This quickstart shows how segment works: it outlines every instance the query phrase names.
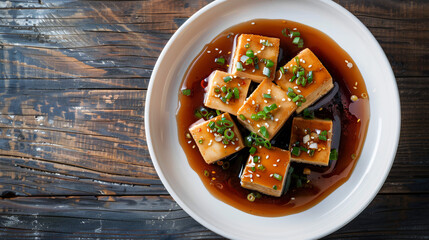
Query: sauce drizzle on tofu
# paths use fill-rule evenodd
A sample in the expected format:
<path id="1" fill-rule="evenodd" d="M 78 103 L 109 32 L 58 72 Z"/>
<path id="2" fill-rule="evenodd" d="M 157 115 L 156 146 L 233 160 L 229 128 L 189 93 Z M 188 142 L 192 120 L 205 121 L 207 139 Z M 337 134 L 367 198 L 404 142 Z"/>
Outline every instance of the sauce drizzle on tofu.
<path id="1" fill-rule="evenodd" d="M 189 67 L 184 77 L 181 89 L 190 90 L 185 94 L 179 91 L 179 106 L 176 117 L 178 129 L 179 141 L 188 159 L 189 164 L 199 176 L 209 192 L 222 201 L 236 208 L 248 213 L 261 216 L 282 216 L 303 211 L 317 204 L 345 182 L 350 176 L 359 158 L 364 143 L 369 122 L 369 102 L 367 89 L 357 66 L 350 56 L 325 34 L 311 27 L 291 21 L 256 19 L 232 27 L 221 33 L 205 46 Z M 236 69 L 237 65 L 229 67 L 234 57 L 234 47 L 237 43 L 241 34 L 257 35 L 281 40 L 276 43 L 271 40 L 254 45 L 244 37 L 243 48 L 236 60 L 246 69 L 244 77 L 251 77 L 253 73 L 264 76 L 264 67 L 269 67 L 271 80 L 284 90 L 286 95 L 291 92 L 296 95 L 305 94 L 306 90 L 317 85 L 313 82 L 308 83 L 310 71 L 318 72 L 318 66 L 302 59 L 298 60 L 305 69 L 306 86 L 298 85 L 296 79 L 290 87 L 291 73 L 281 67 L 290 65 L 301 51 L 307 48 L 317 57 L 332 77 L 333 87 L 329 92 L 311 105 L 300 108 L 289 117 L 284 124 L 276 117 L 277 112 L 272 113 L 273 118 L 266 124 L 283 124 L 275 136 L 269 136 L 272 147 L 270 152 L 262 146 L 254 146 L 256 153 L 249 154 L 250 147 L 244 147 L 250 132 L 243 125 L 250 115 L 240 113 L 235 116 L 236 107 L 223 110 L 231 113 L 230 117 L 235 124 L 235 130 L 240 132 L 243 142 L 238 145 L 229 144 L 227 148 L 238 151 L 212 164 L 206 163 L 198 149 L 211 141 L 205 139 L 200 142 L 192 137 L 188 129 L 199 120 L 193 112 L 203 106 L 206 93 L 202 83 L 215 70 L 226 72 L 230 69 Z M 302 118 L 327 119 L 331 121 L 332 132 L 317 128 L 300 130 L 296 140 L 291 141 L 291 133 L 294 119 Z M 336 159 L 330 161 L 328 166 L 313 165 L 305 163 L 295 162 L 295 158 L 307 158 L 318 155 L 317 151 L 326 145 L 328 141 Z M 278 194 L 279 189 L 286 188 L 279 197 L 271 196 L 241 187 L 242 179 L 250 184 L 265 179 L 267 189 Z M 288 96 L 277 100 L 275 93 L 267 89 L 261 92 L 260 99 L 266 104 L 289 102 Z M 278 60 L 263 56 L 264 49 L 274 49 L 269 43 L 280 44 Z M 246 98 L 254 92 L 262 78 L 244 81 L 249 84 Z M 304 46 L 293 42 L 294 37 L 284 36 L 285 30 L 299 32 Z M 307 151 L 294 156 L 294 147 Z M 284 150 L 285 154 L 275 153 L 279 148 Z M 255 56 L 258 57 L 258 68 L 254 64 Z M 220 85 L 235 83 L 228 80 Z M 285 79 L 283 87 L 278 79 Z M 311 150 L 316 147 L 317 142 L 317 149 L 314 154 Z M 317 84 L 317 75 L 313 76 Z M 255 112 L 263 110 L 255 108 Z M 240 102 L 243 96 L 239 95 Z M 234 85 L 229 88 L 239 87 Z"/>

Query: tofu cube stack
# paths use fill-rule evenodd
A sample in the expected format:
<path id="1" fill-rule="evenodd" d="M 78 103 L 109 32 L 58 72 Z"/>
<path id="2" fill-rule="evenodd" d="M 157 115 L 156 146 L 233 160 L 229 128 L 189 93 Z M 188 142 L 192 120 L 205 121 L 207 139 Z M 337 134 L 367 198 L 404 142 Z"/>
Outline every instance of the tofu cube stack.
<path id="1" fill-rule="evenodd" d="M 258 35 L 246 34 L 241 34 L 238 38 L 234 54 L 230 65 L 232 68 L 231 73 L 237 76 L 251 79 L 256 82 L 262 82 L 265 78 L 273 80 L 275 76 L 275 70 L 277 66 L 277 61 L 279 53 L 280 39 L 267 37 Z"/>
<path id="2" fill-rule="evenodd" d="M 206 163 L 211 164 L 219 160 L 237 152 L 244 148 L 244 146 L 240 132 L 231 117 L 227 112 L 216 117 L 206 121 L 201 119 L 193 124 L 189 129 L 192 136 L 195 141 L 202 156 Z"/>
<path id="3" fill-rule="evenodd" d="M 316 101 L 333 87 L 332 77 L 317 57 L 308 49 L 303 50 L 276 73 L 277 62 L 279 51 L 280 39 L 248 34 L 241 34 L 238 38 L 234 53 L 231 60 L 230 73 L 216 70 L 208 78 L 208 84 L 204 98 L 204 106 L 219 110 L 225 113 L 208 120 L 200 119 L 191 126 L 189 130 L 205 162 L 211 164 L 239 151 L 245 147 L 240 132 L 230 114 L 236 115 L 238 120 L 248 129 L 267 140 L 271 140 L 295 111 L 299 113 Z M 269 148 L 259 147 L 255 153 L 250 155 L 241 176 L 241 187 L 278 197 L 282 194 L 291 161 L 324 166 L 329 165 L 329 159 L 332 135 L 332 121 L 295 117 L 293 121 L 289 151 L 274 147 Z M 259 83 L 258 87 L 247 97 L 251 81 Z"/>
<path id="4" fill-rule="evenodd" d="M 243 79 L 228 73 L 221 71 L 215 70 L 208 78 L 208 87 L 207 85 L 204 101 L 204 106 L 215 109 L 235 115 L 236 115 L 238 110 L 243 104 L 246 98 L 251 81 L 252 80 L 247 79 Z"/>
<path id="5" fill-rule="evenodd" d="M 297 56 L 282 67 L 280 69 L 277 73 L 275 82 L 284 90 L 287 92 L 290 99 L 294 100 L 298 107 L 296 111 L 299 113 L 315 102 L 322 96 L 329 92 L 333 87 L 333 83 L 332 78 L 328 71 L 310 49 L 307 48 L 300 52 Z"/>
<path id="6" fill-rule="evenodd" d="M 254 155 L 250 155 L 246 165 L 241 176 L 241 186 L 247 189 L 254 190 L 269 195 L 278 197 L 282 194 L 290 163 L 291 155 L 289 151 L 274 147 L 271 147 L 271 149 L 263 148 L 258 149 Z"/>
<path id="7" fill-rule="evenodd" d="M 237 113 L 239 117 L 238 120 L 251 131 L 256 133 L 267 140 L 271 140 L 281 128 L 287 120 L 293 113 L 297 107 L 293 102 L 287 100 L 288 98 L 287 94 L 278 86 L 266 78 L 262 83 L 260 83 L 253 93 L 249 96 Z"/>
<path id="8" fill-rule="evenodd" d="M 306 119 L 299 117 L 295 117 L 293 120 L 289 149 L 291 153 L 292 161 L 316 165 L 328 166 L 330 157 L 332 137 L 332 128 L 333 124 L 331 120 L 311 119 Z"/>

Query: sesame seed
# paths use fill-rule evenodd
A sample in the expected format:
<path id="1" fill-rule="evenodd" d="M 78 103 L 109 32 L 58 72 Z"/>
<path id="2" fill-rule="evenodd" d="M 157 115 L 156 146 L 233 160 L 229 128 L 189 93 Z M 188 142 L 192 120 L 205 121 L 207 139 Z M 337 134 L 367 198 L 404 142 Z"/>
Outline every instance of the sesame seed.
<path id="1" fill-rule="evenodd" d="M 289 99 L 288 97 L 288 101 L 291 101 L 290 97 Z"/>
<path id="2" fill-rule="evenodd" d="M 267 91 L 269 95 L 271 93 L 271 89 L 269 89 Z"/>
<path id="3" fill-rule="evenodd" d="M 194 145 L 192 146 L 193 150 L 196 146 Z"/>
<path id="4" fill-rule="evenodd" d="M 273 174 L 268 175 L 271 177 L 273 177 Z"/>
<path id="5" fill-rule="evenodd" d="M 234 141 L 230 142 L 233 144 L 231 145 L 235 145 L 235 142 Z"/>
<path id="6" fill-rule="evenodd" d="M 222 50 L 220 50 L 219 53 L 220 55 L 222 52 Z"/>
<path id="7" fill-rule="evenodd" d="M 250 123 L 250 120 L 247 120 L 248 123 Z"/>
<path id="8" fill-rule="evenodd" d="M 251 182 L 253 182 L 253 179 L 250 179 Z"/>
<path id="9" fill-rule="evenodd" d="M 274 167 L 277 167 L 277 164 L 273 164 Z"/>
<path id="10" fill-rule="evenodd" d="M 358 119 L 357 122 L 360 122 L 361 119 Z"/>
<path id="11" fill-rule="evenodd" d="M 214 49 L 217 51 L 220 49 L 216 48 Z"/>
<path id="12" fill-rule="evenodd" d="M 193 141 L 188 141 L 188 145 L 189 144 Z"/>
<path id="13" fill-rule="evenodd" d="M 231 54 L 231 51 L 229 51 L 228 54 Z"/>
<path id="14" fill-rule="evenodd" d="M 266 158 L 267 160 L 269 157 L 269 155 L 267 155 Z"/>
<path id="15" fill-rule="evenodd" d="M 252 71 L 254 74 L 255 70 L 255 69 L 253 69 Z"/>
<path id="16" fill-rule="evenodd" d="M 292 196 L 291 200 L 295 200 L 294 196 L 293 198 Z"/>
<path id="17" fill-rule="evenodd" d="M 264 124 L 269 128 L 269 124 L 267 123 Z"/>
<path id="18" fill-rule="evenodd" d="M 263 146 L 259 146 L 260 150 L 262 147 Z"/>
<path id="19" fill-rule="evenodd" d="M 240 148 L 241 147 L 236 147 L 235 149 L 237 152 Z"/>
<path id="20" fill-rule="evenodd" d="M 208 145 L 211 146 L 212 145 L 212 141 L 211 139 Z"/>
<path id="21" fill-rule="evenodd" d="M 207 53 L 211 53 L 211 51 L 207 51 Z"/>
<path id="22" fill-rule="evenodd" d="M 357 89 L 357 87 L 355 86 L 353 86 L 353 89 Z"/>
<path id="23" fill-rule="evenodd" d="M 233 78 L 237 78 L 237 76 L 233 76 Z"/>
<path id="24" fill-rule="evenodd" d="M 355 82 L 355 86 L 359 85 L 358 84 L 358 82 Z"/>
<path id="25" fill-rule="evenodd" d="M 297 28 L 293 28 L 293 30 L 297 30 Z"/>
<path id="26" fill-rule="evenodd" d="M 298 89 L 298 86 L 294 86 L 294 89 Z"/>
<path id="27" fill-rule="evenodd" d="M 241 86 L 238 82 L 238 86 L 240 87 Z"/>
<path id="28" fill-rule="evenodd" d="M 277 159 L 276 162 L 280 162 L 280 159 Z"/>
<path id="29" fill-rule="evenodd" d="M 252 105 L 256 104 L 255 103 L 254 99 L 253 101 L 252 99 Z"/>
<path id="30" fill-rule="evenodd" d="M 322 106 L 320 109 L 319 107 L 319 111 L 322 111 L 323 110 Z"/>
<path id="31" fill-rule="evenodd" d="M 228 145 L 224 145 L 224 148 L 228 147 L 226 146 Z"/>
<path id="32" fill-rule="evenodd" d="M 260 128 L 260 126 L 261 125 L 257 124 L 257 127 Z"/>
<path id="33" fill-rule="evenodd" d="M 255 22 L 251 22 L 252 25 L 255 25 Z"/>
<path id="34" fill-rule="evenodd" d="M 301 90 L 297 89 L 297 92 L 300 93 L 301 93 Z"/>
<path id="35" fill-rule="evenodd" d="M 262 46 L 261 49 L 261 51 L 265 49 L 265 46 Z"/>
<path id="36" fill-rule="evenodd" d="M 350 68 L 354 67 L 353 66 L 353 65 L 350 61 L 348 64 L 347 62 L 347 67 Z"/>
<path id="37" fill-rule="evenodd" d="M 285 98 L 282 98 L 282 101 L 285 101 Z"/>
<path id="38" fill-rule="evenodd" d="M 248 42 L 250 42 L 250 39 L 247 39 Z"/>
<path id="39" fill-rule="evenodd" d="M 258 174 L 256 174 L 256 177 L 260 177 L 260 175 Z"/>
<path id="40" fill-rule="evenodd" d="M 280 120 L 277 118 L 274 120 L 277 122 Z"/>
<path id="41" fill-rule="evenodd" d="M 308 67 L 309 68 L 313 67 L 312 66 L 311 63 Z"/>
<path id="42" fill-rule="evenodd" d="M 268 101 L 266 100 L 264 100 L 264 103 L 268 103 Z"/>
<path id="43" fill-rule="evenodd" d="M 261 53 L 260 49 L 257 53 Z"/>

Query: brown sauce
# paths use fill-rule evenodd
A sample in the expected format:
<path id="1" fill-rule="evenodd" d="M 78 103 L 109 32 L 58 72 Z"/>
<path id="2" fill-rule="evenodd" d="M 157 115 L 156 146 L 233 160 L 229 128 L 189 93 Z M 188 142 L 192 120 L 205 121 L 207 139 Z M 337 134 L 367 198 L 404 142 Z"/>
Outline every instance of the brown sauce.
<path id="1" fill-rule="evenodd" d="M 341 47 L 325 34 L 311 27 L 291 21 L 258 19 L 234 26 L 224 31 L 204 47 L 189 67 L 184 77 L 182 87 L 193 90 L 190 97 L 179 94 L 179 107 L 177 113 L 177 118 L 179 141 L 187 157 L 189 164 L 200 177 L 207 189 L 218 199 L 238 209 L 254 215 L 276 217 L 301 212 L 317 204 L 342 184 L 348 180 L 359 158 L 365 139 L 369 122 L 369 102 L 366 87 L 359 70 L 352 59 Z M 213 59 L 222 56 L 229 62 L 232 55 L 234 40 L 239 34 L 246 33 L 281 38 L 278 68 L 286 63 L 302 50 L 292 44 L 291 39 L 283 36 L 281 30 L 285 28 L 297 28 L 304 40 L 304 48 L 310 48 L 321 61 L 333 77 L 335 87 L 327 94 L 307 109 L 314 110 L 315 117 L 323 119 L 328 118 L 333 120 L 333 132 L 332 149 L 338 149 L 338 160 L 331 162 L 329 167 L 321 167 L 295 163 L 290 163 L 296 173 L 302 176 L 303 167 L 311 168 L 311 173 L 308 177 L 309 182 L 299 187 L 292 181 L 289 190 L 280 197 L 273 197 L 264 195 L 253 202 L 247 201 L 247 194 L 254 192 L 240 187 L 240 173 L 249 155 L 248 148 L 244 149 L 238 153 L 223 160 L 230 161 L 230 166 L 226 171 L 216 164 L 210 165 L 206 164 L 197 148 L 192 148 L 195 142 L 189 143 L 186 134 L 190 125 L 198 120 L 194 115 L 194 110 L 203 105 L 204 90 L 201 86 L 201 81 L 207 77 L 214 70 L 228 71 L 228 65 L 219 66 Z M 286 123 L 277 135 L 271 140 L 272 145 L 284 149 L 288 149 L 292 119 L 296 116 L 296 112 Z M 249 131 L 239 126 L 244 138 L 248 135 Z M 360 98 L 353 103 L 350 99 L 353 94 Z M 253 82 L 248 94 L 257 86 Z M 346 61 L 354 65 L 350 69 Z M 209 172 L 209 176 L 204 175 L 205 170 Z M 235 117 L 235 124 L 239 124 Z"/>

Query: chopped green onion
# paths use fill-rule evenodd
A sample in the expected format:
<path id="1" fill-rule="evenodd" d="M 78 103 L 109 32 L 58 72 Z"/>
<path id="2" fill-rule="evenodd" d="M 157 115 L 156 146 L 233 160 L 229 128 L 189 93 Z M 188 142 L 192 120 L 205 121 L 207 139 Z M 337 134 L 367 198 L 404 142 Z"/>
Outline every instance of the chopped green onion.
<path id="1" fill-rule="evenodd" d="M 195 110 L 194 114 L 196 118 L 200 119 L 201 118 L 203 117 L 199 111 L 197 110 Z"/>
<path id="2" fill-rule="evenodd" d="M 226 139 L 222 139 L 224 140 L 222 141 L 224 145 L 226 145 L 230 142 Z"/>
<path id="3" fill-rule="evenodd" d="M 265 61 L 266 67 L 270 68 L 274 66 L 274 62 L 272 60 L 266 59 Z"/>
<path id="4" fill-rule="evenodd" d="M 301 97 L 297 96 L 292 99 L 293 102 L 297 102 L 300 98 Z"/>
<path id="5" fill-rule="evenodd" d="M 313 71 L 309 71 L 307 79 L 308 81 L 308 83 L 312 83 L 313 81 Z"/>
<path id="6" fill-rule="evenodd" d="M 261 43 L 262 45 L 267 46 L 273 46 L 273 44 L 268 42 L 268 40 L 263 40 Z"/>
<path id="7" fill-rule="evenodd" d="M 243 66 L 241 62 L 237 62 L 236 65 L 236 70 L 239 71 L 243 71 L 243 69 L 244 71 Z"/>
<path id="8" fill-rule="evenodd" d="M 251 169 L 254 173 L 256 170 L 256 168 L 255 167 L 251 167 Z"/>
<path id="9" fill-rule="evenodd" d="M 198 141 L 201 145 L 203 142 L 203 140 L 201 139 Z"/>
<path id="10" fill-rule="evenodd" d="M 299 37 L 295 37 L 292 42 L 293 44 L 297 45 L 299 42 L 301 38 Z"/>
<path id="11" fill-rule="evenodd" d="M 234 97 L 235 99 L 239 99 L 239 90 L 236 86 L 233 90 Z"/>
<path id="12" fill-rule="evenodd" d="M 227 129 L 224 133 L 225 138 L 229 139 L 227 140 L 232 140 L 234 138 L 234 134 L 235 135 L 233 131 L 229 129 Z"/>
<path id="13" fill-rule="evenodd" d="M 221 111 L 217 110 L 216 111 L 217 116 L 221 115 Z"/>
<path id="14" fill-rule="evenodd" d="M 297 102 L 297 105 L 299 108 L 302 104 L 302 102 Z"/>
<path id="15" fill-rule="evenodd" d="M 273 176 L 276 180 L 281 181 L 282 180 L 282 176 L 280 174 L 274 173 Z"/>
<path id="16" fill-rule="evenodd" d="M 296 66 L 300 67 L 298 66 L 300 66 L 300 61 L 299 57 L 295 57 Z"/>
<path id="17" fill-rule="evenodd" d="M 249 151 L 249 153 L 253 155 L 253 153 L 254 155 L 257 149 L 255 147 L 251 147 Z"/>
<path id="18" fill-rule="evenodd" d="M 226 120 L 222 120 L 223 126 L 228 127 L 229 128 L 234 126 L 233 122 L 230 121 L 225 119 Z"/>
<path id="19" fill-rule="evenodd" d="M 244 121 L 246 120 L 246 117 L 242 114 L 241 115 L 240 113 L 239 118 Z"/>
<path id="20" fill-rule="evenodd" d="M 288 91 L 287 96 L 292 99 L 296 97 L 296 94 L 293 92 L 289 92 Z"/>
<path id="21" fill-rule="evenodd" d="M 284 30 L 283 28 L 281 32 L 283 36 L 287 37 L 288 36 L 287 33 L 288 29 L 286 28 L 284 28 Z"/>
<path id="22" fill-rule="evenodd" d="M 299 147 L 293 147 L 291 153 L 293 155 L 297 156 L 298 157 L 300 155 L 301 151 Z"/>
<path id="23" fill-rule="evenodd" d="M 204 174 L 205 177 L 209 177 L 210 174 L 208 170 L 204 170 L 203 174 Z"/>
<path id="24" fill-rule="evenodd" d="M 295 65 L 293 66 L 292 67 L 292 73 L 295 75 L 298 69 L 299 68 Z"/>
<path id="25" fill-rule="evenodd" d="M 230 99 L 233 97 L 233 93 L 231 91 L 227 91 L 229 92 L 225 95 L 225 98 L 229 100 Z"/>
<path id="26" fill-rule="evenodd" d="M 273 189 L 276 190 L 277 190 L 277 186 L 275 185 L 273 185 Z"/>
<path id="27" fill-rule="evenodd" d="M 266 115 L 266 114 L 270 112 L 270 110 L 269 106 L 265 106 L 263 110 L 264 111 L 260 113 L 263 114 L 265 117 Z"/>
<path id="28" fill-rule="evenodd" d="M 186 96 L 190 96 L 191 94 L 191 89 L 183 89 L 182 92 L 182 94 Z"/>
<path id="29" fill-rule="evenodd" d="M 270 77 L 271 73 L 271 70 L 269 68 L 265 67 L 263 69 L 263 75 L 268 76 L 266 77 Z"/>
<path id="30" fill-rule="evenodd" d="M 264 147 L 268 149 L 271 149 L 271 145 L 272 146 L 270 141 L 266 140 L 265 142 L 264 140 Z"/>
<path id="31" fill-rule="evenodd" d="M 304 109 L 303 112 L 304 118 L 313 119 L 314 119 L 315 115 L 314 117 L 314 112 L 308 110 L 308 108 Z"/>
<path id="32" fill-rule="evenodd" d="M 313 149 L 311 149 L 309 153 L 309 156 L 312 156 L 310 157 L 314 156 L 315 150 Z"/>
<path id="33" fill-rule="evenodd" d="M 210 121 L 208 125 L 208 126 L 210 129 L 214 129 L 215 125 L 215 122 L 211 121 Z"/>
<path id="34" fill-rule="evenodd" d="M 334 161 L 338 160 L 338 151 L 336 149 L 332 149 L 330 155 L 330 160 Z"/>
<path id="35" fill-rule="evenodd" d="M 299 180 L 298 178 L 296 184 L 297 188 L 301 188 L 302 186 L 302 181 L 299 177 Z"/>
<path id="36" fill-rule="evenodd" d="M 253 158 L 253 162 L 256 163 L 258 163 L 260 158 L 259 156 L 254 156 Z"/>
<path id="37" fill-rule="evenodd" d="M 225 63 L 225 58 L 221 57 L 219 58 L 215 58 L 215 62 L 220 65 L 224 65 Z"/>
<path id="38" fill-rule="evenodd" d="M 255 56 L 254 61 L 253 59 L 255 69 L 258 70 L 259 69 L 259 65 L 258 62 L 259 64 L 259 59 L 256 57 Z"/>
<path id="39" fill-rule="evenodd" d="M 296 76 L 294 74 L 289 81 L 292 82 L 296 79 Z"/>
<path id="40" fill-rule="evenodd" d="M 327 141 L 327 137 L 323 135 L 319 135 L 319 139 L 323 141 Z"/>
<path id="41" fill-rule="evenodd" d="M 253 140 L 250 135 L 246 137 L 244 141 L 245 146 L 250 147 L 252 146 Z"/>
<path id="42" fill-rule="evenodd" d="M 250 46 L 250 44 L 248 43 L 247 44 L 246 43 L 244 47 L 246 48 L 249 48 Z"/>
<path id="43" fill-rule="evenodd" d="M 299 40 L 298 47 L 299 48 L 303 48 L 304 42 L 302 38 Z"/>
<path id="44" fill-rule="evenodd" d="M 257 168 L 262 171 L 264 171 L 266 169 L 265 166 L 264 167 L 261 163 L 260 166 L 259 164 Z"/>
<path id="45" fill-rule="evenodd" d="M 222 92 L 225 93 L 227 92 L 227 87 L 226 86 L 222 86 L 221 89 Z"/>
<path id="46" fill-rule="evenodd" d="M 259 130 L 262 135 L 266 138 L 269 138 L 269 134 L 265 126 L 261 126 L 261 128 Z"/>
<path id="47" fill-rule="evenodd" d="M 267 98 L 271 99 L 271 97 L 272 99 L 271 94 L 263 94 L 263 98 Z"/>
<path id="48" fill-rule="evenodd" d="M 270 105 L 269 108 L 270 112 L 278 108 L 276 104 L 274 103 Z"/>
<path id="49" fill-rule="evenodd" d="M 250 57 L 248 58 L 253 58 L 254 56 L 254 52 L 253 51 L 249 49 L 249 50 L 246 51 L 246 56 Z"/>
<path id="50" fill-rule="evenodd" d="M 308 149 L 302 146 L 300 148 L 301 151 L 306 152 L 307 152 Z"/>
<path id="51" fill-rule="evenodd" d="M 247 196 L 247 200 L 251 202 L 254 202 L 256 198 L 254 194 L 253 193 L 249 193 Z"/>
<path id="52" fill-rule="evenodd" d="M 259 118 L 256 114 L 252 114 L 251 117 L 251 119 L 255 121 L 259 120 Z"/>
<path id="53" fill-rule="evenodd" d="M 291 31 L 292 37 L 299 37 L 300 36 L 300 32 L 296 31 Z"/>
<path id="54" fill-rule="evenodd" d="M 285 70 L 284 67 L 280 67 L 280 72 L 283 74 L 285 74 Z"/>
<path id="55" fill-rule="evenodd" d="M 214 90 L 215 93 L 219 93 L 220 91 L 220 90 L 217 86 Z"/>
<path id="56" fill-rule="evenodd" d="M 326 136 L 327 134 L 327 130 L 325 130 L 321 132 L 320 135 Z"/>
<path id="57" fill-rule="evenodd" d="M 232 80 L 232 77 L 231 76 L 227 76 L 223 78 L 224 82 L 226 83 Z"/>
<path id="58" fill-rule="evenodd" d="M 245 62 L 246 65 L 250 65 L 253 64 L 253 59 L 252 58 L 248 58 Z"/>

